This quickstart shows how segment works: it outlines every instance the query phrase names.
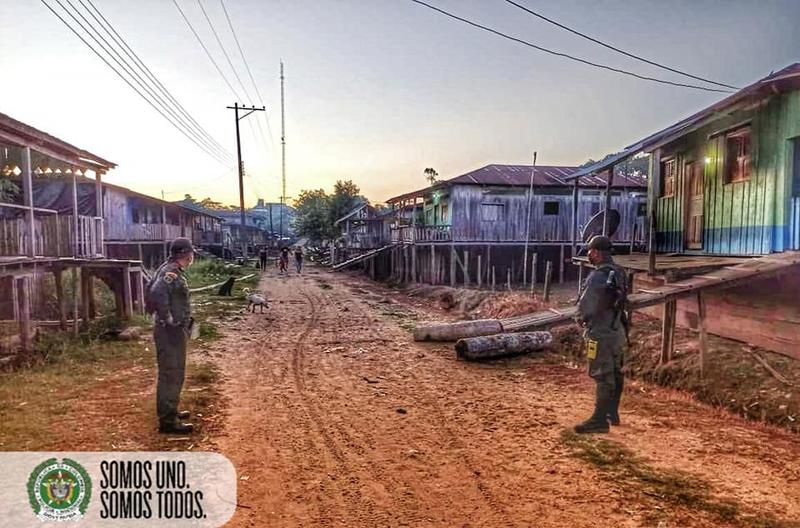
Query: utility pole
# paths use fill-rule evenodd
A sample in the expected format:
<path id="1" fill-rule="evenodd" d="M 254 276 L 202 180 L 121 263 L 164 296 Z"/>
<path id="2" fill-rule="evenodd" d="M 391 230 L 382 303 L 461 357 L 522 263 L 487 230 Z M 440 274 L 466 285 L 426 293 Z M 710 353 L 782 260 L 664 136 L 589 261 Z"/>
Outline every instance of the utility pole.
<path id="1" fill-rule="evenodd" d="M 280 65 L 281 102 L 281 137 L 282 159 L 282 188 L 280 200 L 280 220 L 279 225 L 281 240 L 283 237 L 283 220 L 286 196 L 286 145 L 285 122 L 284 75 L 284 65 L 281 60 Z"/>
<path id="2" fill-rule="evenodd" d="M 523 284 L 527 283 L 528 252 L 530 238 L 531 216 L 532 203 L 534 184 L 534 178 L 537 158 L 537 154 L 536 150 L 533 154 L 533 164 L 530 177 L 530 184 L 528 196 L 527 211 L 526 236 L 524 250 L 523 275 Z"/>
<path id="3" fill-rule="evenodd" d="M 243 259 L 247 258 L 247 253 L 246 221 L 244 205 L 244 194 L 243 185 L 244 167 L 242 159 L 240 138 L 239 121 L 256 111 L 265 111 L 265 107 L 258 108 L 254 106 L 249 108 L 243 105 L 239 105 L 236 102 L 233 107 L 225 107 L 235 111 L 235 121 L 237 150 L 240 209 L 242 232 L 242 245 Z M 240 110 L 248 112 L 240 117 L 239 112 Z"/>

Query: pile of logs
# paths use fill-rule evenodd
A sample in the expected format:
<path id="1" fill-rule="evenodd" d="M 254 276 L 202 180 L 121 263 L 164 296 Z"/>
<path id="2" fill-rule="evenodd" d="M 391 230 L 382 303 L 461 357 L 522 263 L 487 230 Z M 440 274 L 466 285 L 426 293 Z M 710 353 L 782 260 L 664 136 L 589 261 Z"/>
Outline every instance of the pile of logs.
<path id="1" fill-rule="evenodd" d="M 541 331 L 522 333 L 510 333 L 461 339 L 456 342 L 455 348 L 458 358 L 471 361 L 478 360 L 491 359 L 547 349 L 552 345 L 553 339 L 551 332 Z"/>

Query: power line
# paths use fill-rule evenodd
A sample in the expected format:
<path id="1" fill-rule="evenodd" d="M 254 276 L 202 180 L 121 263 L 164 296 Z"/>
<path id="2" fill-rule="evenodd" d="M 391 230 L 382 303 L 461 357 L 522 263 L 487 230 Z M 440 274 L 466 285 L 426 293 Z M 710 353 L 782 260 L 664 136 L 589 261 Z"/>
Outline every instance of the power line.
<path id="1" fill-rule="evenodd" d="M 410 0 L 410 1 L 438 12 L 446 16 L 474 27 L 518 43 L 546 53 L 568 59 L 598 68 L 607 70 L 644 80 L 670 85 L 712 92 L 733 93 L 729 90 L 718 89 L 689 84 L 680 83 L 638 74 L 632 72 L 593 62 L 561 52 L 555 51 L 512 36 L 491 28 L 461 17 L 429 4 L 420 0 Z"/>
<path id="2" fill-rule="evenodd" d="M 224 0 L 220 0 L 221 5 L 230 29 L 249 77 L 253 86 L 260 105 L 265 106 L 257 84 L 252 73 L 233 25 L 227 9 Z M 266 112 L 264 114 L 268 130 L 270 141 L 274 143 L 274 138 L 272 134 L 268 116 Z"/>
<path id="3" fill-rule="evenodd" d="M 178 109 L 194 126 L 205 138 L 215 146 L 217 151 L 232 159 L 232 155 L 203 128 L 152 72 L 125 40 L 94 4 L 91 0 L 87 0 L 88 3 L 100 18 L 102 22 L 95 15 L 86 5 L 83 0 L 79 0 L 84 9 L 89 13 L 123 50 L 130 59 L 134 61 L 145 74 Z"/>
<path id="4" fill-rule="evenodd" d="M 221 162 L 227 158 L 230 162 L 230 155 L 212 139 L 208 140 L 195 130 L 160 96 L 148 82 L 141 77 L 119 52 L 97 29 L 70 0 L 66 0 L 72 10 L 67 9 L 60 1 L 56 0 L 65 11 L 122 69 L 143 89 L 152 97 L 157 100 L 158 104 L 166 111 L 183 127 L 206 147 L 208 153 L 213 152 Z M 80 17 L 86 25 L 85 27 L 75 16 L 72 11 Z"/>
<path id="5" fill-rule="evenodd" d="M 203 6 L 201 0 L 196 0 L 207 22 L 231 69 L 240 86 L 243 90 L 247 98 L 247 102 L 252 105 L 253 103 L 252 99 L 246 88 L 242 82 L 216 30 L 204 7 Z"/>
<path id="6" fill-rule="evenodd" d="M 180 111 L 206 138 L 217 146 L 223 153 L 232 158 L 232 154 L 229 152 L 207 132 L 161 82 L 155 75 L 131 48 L 125 40 L 94 4 L 91 0 L 86 0 L 103 22 L 100 22 L 97 18 L 86 6 L 82 0 L 79 0 L 81 4 L 106 31 L 111 36 L 117 44 L 121 46 L 126 55 L 138 65 L 148 78 L 154 82 L 166 96 Z"/>
<path id="7" fill-rule="evenodd" d="M 558 27 L 588 40 L 626 56 L 671 72 L 679 74 L 697 80 L 706 82 L 715 85 L 738 90 L 738 87 L 733 86 L 694 75 L 656 62 L 628 52 L 603 42 L 597 39 L 566 26 L 554 20 L 532 10 L 512 0 L 504 0 L 508 3 L 530 14 Z"/>
<path id="8" fill-rule="evenodd" d="M 43 5 L 49 10 L 74 34 L 94 53 L 118 76 L 146 102 L 163 117 L 177 130 L 202 150 L 221 163 L 225 163 L 223 160 L 198 141 L 183 128 L 177 124 L 158 106 L 152 101 L 123 74 L 109 62 L 109 60 L 92 45 L 50 5 L 44 0 L 40 0 Z M 82 29 L 86 30 L 69 11 L 64 6 L 59 0 L 55 0 L 60 6 Z M 98 41 L 93 36 L 93 40 Z"/>
<path id="9" fill-rule="evenodd" d="M 237 100 L 243 100 L 243 99 L 234 88 L 225 75 L 211 54 L 201 38 L 176 0 L 171 0 L 181 15 L 184 21 L 189 28 L 199 44 L 215 68 Z"/>
<path id="10" fill-rule="evenodd" d="M 195 143 L 209 154 L 215 157 L 220 161 L 224 161 L 227 156 L 231 156 L 223 150 L 218 151 L 216 146 L 190 127 L 153 89 L 131 66 L 121 55 L 97 30 L 76 7 L 70 0 L 65 0 L 75 13 L 85 22 L 86 26 L 77 19 L 73 13 L 62 4 L 60 0 L 56 0 L 59 5 L 95 42 L 135 82 L 152 97 L 157 100 L 157 103 L 177 121 L 181 127 L 199 141 L 202 145 Z"/>

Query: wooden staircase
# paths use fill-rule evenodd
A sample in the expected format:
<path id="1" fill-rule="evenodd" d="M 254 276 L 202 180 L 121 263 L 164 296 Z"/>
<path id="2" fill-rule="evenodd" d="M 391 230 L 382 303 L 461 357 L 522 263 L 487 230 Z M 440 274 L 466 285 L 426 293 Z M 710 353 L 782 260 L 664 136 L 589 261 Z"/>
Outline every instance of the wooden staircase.
<path id="1" fill-rule="evenodd" d="M 392 243 L 376 249 L 368 251 L 331 267 L 336 271 L 349 267 L 353 265 L 370 259 L 387 250 L 400 245 L 396 243 Z"/>

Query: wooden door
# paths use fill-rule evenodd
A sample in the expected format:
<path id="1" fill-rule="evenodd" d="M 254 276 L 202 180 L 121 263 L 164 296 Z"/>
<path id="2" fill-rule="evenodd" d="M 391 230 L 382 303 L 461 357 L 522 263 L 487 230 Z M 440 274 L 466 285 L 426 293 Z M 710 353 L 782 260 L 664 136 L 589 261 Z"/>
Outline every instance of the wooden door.
<path id="1" fill-rule="evenodd" d="M 704 199 L 703 201 L 704 183 L 704 167 L 702 162 L 693 162 L 685 164 L 686 190 L 686 218 L 684 228 L 684 233 L 685 247 L 688 249 L 702 249 L 703 245 L 703 230 L 704 224 L 703 217 Z"/>

